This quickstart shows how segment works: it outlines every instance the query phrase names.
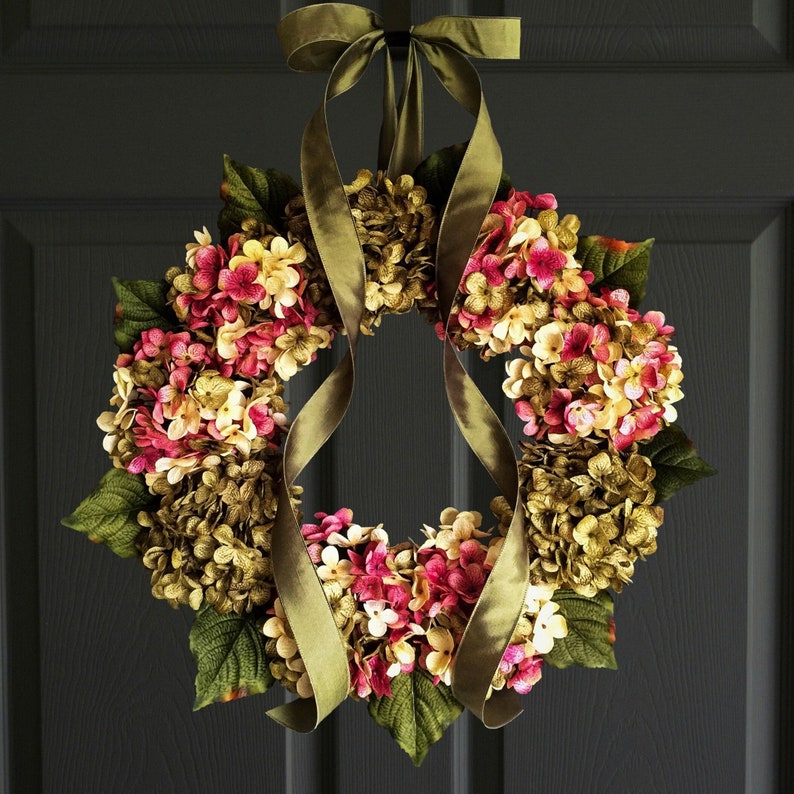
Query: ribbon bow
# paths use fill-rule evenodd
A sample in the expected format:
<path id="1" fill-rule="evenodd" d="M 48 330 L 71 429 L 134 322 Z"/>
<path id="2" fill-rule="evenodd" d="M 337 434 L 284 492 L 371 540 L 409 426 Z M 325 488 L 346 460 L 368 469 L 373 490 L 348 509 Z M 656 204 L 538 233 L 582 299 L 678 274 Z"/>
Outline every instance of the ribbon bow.
<path id="1" fill-rule="evenodd" d="M 306 547 L 288 494 L 301 471 L 337 428 L 350 404 L 355 378 L 355 357 L 365 296 L 365 262 L 329 137 L 326 103 L 355 86 L 380 48 L 386 51 L 386 72 L 379 165 L 394 176 L 412 172 L 422 158 L 422 126 L 421 51 L 448 92 L 477 120 L 440 222 L 436 261 L 439 308 L 446 329 L 458 286 L 501 177 L 502 155 L 492 130 L 478 74 L 466 57 L 517 58 L 520 31 L 518 18 L 436 17 L 409 30 L 406 78 L 398 110 L 395 106 L 391 60 L 381 18 L 367 9 L 342 3 L 324 3 L 295 10 L 282 19 L 277 30 L 290 67 L 299 71 L 331 71 L 322 103 L 307 125 L 302 139 L 301 169 L 307 216 L 348 338 L 348 352 L 295 418 L 285 443 L 283 474 L 271 552 L 277 589 L 315 695 L 268 711 L 275 720 L 298 731 L 310 731 L 348 696 L 350 682 L 346 650 Z M 505 690 L 491 694 L 491 682 L 523 608 L 529 573 L 515 451 L 501 423 L 465 369 L 447 335 L 444 352 L 444 369 L 448 400 L 464 437 L 514 508 L 513 521 L 457 651 L 452 680 L 453 694 L 489 727 L 500 727 L 521 713 L 516 694 Z"/>

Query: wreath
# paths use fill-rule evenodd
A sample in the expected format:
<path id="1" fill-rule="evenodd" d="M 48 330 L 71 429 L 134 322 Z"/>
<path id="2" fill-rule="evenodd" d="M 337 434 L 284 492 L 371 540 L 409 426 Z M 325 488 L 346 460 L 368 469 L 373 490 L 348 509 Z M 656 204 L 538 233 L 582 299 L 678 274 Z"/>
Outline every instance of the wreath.
<path id="1" fill-rule="evenodd" d="M 417 763 L 467 705 L 491 727 L 515 717 L 514 695 L 530 692 L 545 666 L 615 667 L 612 595 L 632 579 L 635 562 L 655 552 L 663 501 L 679 488 L 711 473 L 675 421 L 683 374 L 671 327 L 661 311 L 640 312 L 653 240 L 636 243 L 579 234 L 579 218 L 559 213 L 555 196 L 515 190 L 498 163 L 496 195 L 486 190 L 486 217 L 452 250 L 467 250 L 451 290 L 442 283 L 443 235 L 465 176 L 473 141 L 437 152 L 407 173 L 363 170 L 330 199 L 311 196 L 323 156 L 308 153 L 320 138 L 304 139 L 303 188 L 282 172 L 247 167 L 225 157 L 218 243 L 204 227 L 186 247 L 185 264 L 168 269 L 162 281 L 113 281 L 118 301 L 115 336 L 118 347 L 111 407 L 97 419 L 113 468 L 64 523 L 125 557 L 138 557 L 150 572 L 153 596 L 197 611 L 189 642 L 197 664 L 196 707 L 266 691 L 277 680 L 299 699 L 269 712 L 276 720 L 299 730 L 309 730 L 345 696 L 368 701 L 370 713 Z M 340 421 L 351 393 L 357 336 L 374 334 L 385 314 L 422 312 L 444 344 L 450 402 L 464 434 L 501 488 L 490 504 L 495 528 L 479 512 L 448 507 L 414 539 L 394 544 L 383 525 L 362 526 L 347 507 L 303 521 L 296 475 Z M 491 439 L 498 420 L 457 363 L 454 351 L 474 349 L 486 360 L 508 355 L 503 389 L 524 425 L 518 462 L 510 439 L 509 465 Z M 350 353 L 293 420 L 288 419 L 283 385 L 346 335 Z M 345 283 L 350 266 L 330 258 L 323 212 L 353 237 L 362 265 L 354 312 Z M 378 19 L 366 11 L 373 34 L 355 30 L 333 69 L 367 36 L 384 39 Z M 285 17 L 286 31 L 304 30 L 312 7 Z M 396 137 L 415 126 L 404 119 L 402 103 Z M 384 151 L 400 149 L 388 136 Z"/>

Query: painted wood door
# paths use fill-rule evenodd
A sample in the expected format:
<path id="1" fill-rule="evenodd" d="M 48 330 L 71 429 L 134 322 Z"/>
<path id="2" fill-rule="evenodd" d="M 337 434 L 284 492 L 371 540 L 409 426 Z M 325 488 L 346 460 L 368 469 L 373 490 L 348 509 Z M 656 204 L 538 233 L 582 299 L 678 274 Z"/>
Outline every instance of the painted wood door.
<path id="1" fill-rule="evenodd" d="M 686 377 L 681 420 L 719 476 L 681 493 L 668 509 L 658 551 L 617 602 L 619 671 L 551 670 L 525 701 L 525 713 L 503 731 L 489 732 L 468 718 L 460 719 L 417 770 L 357 703 L 347 702 L 311 736 L 288 735 L 264 715 L 283 695 L 277 691 L 192 713 L 194 667 L 186 641 L 192 616 L 151 599 L 145 570 L 94 547 L 59 523 L 106 469 L 94 420 L 110 390 L 112 296 L 109 277 L 156 278 L 179 259 L 193 229 L 214 224 L 222 152 L 246 163 L 298 173 L 299 133 L 322 95 L 323 77 L 288 74 L 273 31 L 277 19 L 300 2 L 3 0 L 0 96 L 4 113 L 0 162 L 2 361 L 2 731 L 0 758 L 7 791 L 20 792 L 500 792 L 770 792 L 791 784 L 790 582 L 790 413 L 785 389 L 791 383 L 791 204 L 794 193 L 794 78 L 787 4 L 781 0 L 603 0 L 551 4 L 528 0 L 414 0 L 415 22 L 443 12 L 522 16 L 522 60 L 480 65 L 491 114 L 515 185 L 535 192 L 554 191 L 565 211 L 580 214 L 584 230 L 629 239 L 656 237 L 647 305 L 662 308 L 678 330 Z M 306 511 L 352 506 L 361 522 L 383 521 L 394 537 L 413 537 L 449 503 L 486 512 L 492 489 L 453 428 L 443 396 L 439 350 L 430 329 L 414 317 L 390 320 L 362 346 L 358 387 L 351 411 L 329 448 L 304 476 Z M 379 105 L 379 66 L 331 112 L 332 132 L 344 176 L 374 164 Z M 469 137 L 472 124 L 429 79 L 428 151 Z M 498 403 L 501 366 L 471 364 L 485 391 Z M 307 372 L 289 395 L 299 405 L 322 375 Z"/>

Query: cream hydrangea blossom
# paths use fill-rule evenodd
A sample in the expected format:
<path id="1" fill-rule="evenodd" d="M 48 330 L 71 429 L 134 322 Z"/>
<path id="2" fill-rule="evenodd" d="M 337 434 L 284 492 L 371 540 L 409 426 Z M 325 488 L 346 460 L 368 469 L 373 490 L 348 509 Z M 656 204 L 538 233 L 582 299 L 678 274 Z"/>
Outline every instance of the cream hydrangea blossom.
<path id="1" fill-rule="evenodd" d="M 216 349 L 219 356 L 226 361 L 230 361 L 236 359 L 239 353 L 236 342 L 247 334 L 248 330 L 247 324 L 241 315 L 232 323 L 227 322 L 218 328 L 216 334 Z"/>
<path id="2" fill-rule="evenodd" d="M 284 308 L 292 306 L 297 302 L 298 296 L 294 289 L 300 282 L 300 272 L 292 265 L 298 265 L 306 260 L 306 250 L 300 242 L 290 243 L 282 237 L 276 236 L 271 240 L 269 248 L 265 248 L 259 240 L 253 239 L 246 241 L 243 246 L 243 254 L 231 258 L 228 268 L 233 271 L 242 265 L 252 262 L 258 266 L 259 271 L 255 281 L 265 289 L 265 296 L 259 303 L 260 308 L 267 309 L 274 304 L 276 317 L 284 318 Z"/>
<path id="3" fill-rule="evenodd" d="M 451 633 L 448 629 L 436 626 L 428 631 L 426 637 L 428 642 L 433 649 L 427 656 L 426 662 L 428 671 L 446 684 L 451 685 L 451 672 L 452 654 L 454 643 Z"/>
<path id="4" fill-rule="evenodd" d="M 681 358 L 676 347 L 668 346 L 668 351 L 672 353 L 674 357 L 672 362 L 666 369 L 665 373 L 666 377 L 666 383 L 664 387 L 656 393 L 660 404 L 664 407 L 664 420 L 669 423 L 675 422 L 678 417 L 677 410 L 673 404 L 683 399 L 684 395 L 680 387 L 683 377 L 683 372 L 681 368 Z"/>
<path id="5" fill-rule="evenodd" d="M 329 544 L 342 547 L 354 547 L 365 543 L 371 540 L 377 542 L 389 543 L 389 539 L 388 535 L 381 524 L 371 527 L 363 527 L 358 524 L 352 524 L 347 528 L 345 536 L 338 532 L 331 532 L 326 539 Z"/>
<path id="6" fill-rule="evenodd" d="M 119 431 L 126 431 L 131 427 L 135 418 L 136 410 L 130 403 L 135 401 L 138 396 L 129 367 L 117 367 L 114 372 L 114 388 L 109 403 L 116 407 L 116 411 L 104 411 L 97 418 L 96 422 L 99 428 L 106 434 L 103 440 L 103 447 L 107 453 L 113 456 L 119 437 Z M 121 465 L 114 456 L 114 463 L 117 467 Z"/>
<path id="7" fill-rule="evenodd" d="M 314 694 L 313 688 L 304 663 L 301 657 L 297 656 L 286 661 L 286 665 L 289 670 L 299 674 L 296 684 L 296 691 L 299 697 L 304 698 L 311 698 Z"/>
<path id="8" fill-rule="evenodd" d="M 364 609 L 368 617 L 367 626 L 367 631 L 375 637 L 383 637 L 386 633 L 389 627 L 398 622 L 399 617 L 395 611 L 387 607 L 385 602 L 381 600 L 371 600 L 364 603 Z"/>
<path id="9" fill-rule="evenodd" d="M 243 419 L 245 412 L 246 397 L 245 392 L 250 387 L 247 383 L 238 380 L 233 382 L 233 386 L 231 390 L 227 392 L 225 401 L 217 410 L 214 419 L 216 428 L 221 432 L 234 425 L 238 425 Z"/>
<path id="10" fill-rule="evenodd" d="M 519 400 L 523 395 L 523 384 L 531 378 L 537 375 L 533 362 L 520 358 L 515 358 L 506 363 L 506 369 L 509 377 L 503 381 L 502 388 L 505 394 L 513 400 Z"/>
<path id="11" fill-rule="evenodd" d="M 171 420 L 167 430 L 167 435 L 170 440 L 177 440 L 192 434 L 199 434 L 202 417 L 202 406 L 188 393 L 178 405 L 172 404 L 164 405 L 163 412 L 165 417 Z"/>
<path id="12" fill-rule="evenodd" d="M 525 304 L 512 306 L 493 327 L 492 334 L 498 340 L 506 343 L 510 346 L 515 347 L 520 345 L 529 338 L 536 319 L 532 306 Z M 497 353 L 506 351 L 494 349 Z"/>
<path id="13" fill-rule="evenodd" d="M 186 243 L 186 252 L 185 260 L 188 265 L 194 265 L 197 252 L 202 248 L 212 245 L 212 238 L 206 226 L 203 226 L 202 231 L 194 230 L 195 243 Z"/>
<path id="14" fill-rule="evenodd" d="M 478 530 L 482 524 L 482 514 L 476 511 L 463 511 L 459 512 L 452 507 L 442 512 L 440 522 L 440 529 L 429 542 L 441 549 L 445 550 L 449 559 L 458 559 L 461 553 L 460 544 L 473 538 L 485 537 L 489 534 Z"/>
<path id="15" fill-rule="evenodd" d="M 277 373 L 283 380 L 287 380 L 296 374 L 299 369 L 310 362 L 318 349 L 327 348 L 330 344 L 332 338 L 326 329 L 314 326 L 307 329 L 304 325 L 295 325 L 287 329 L 286 333 L 276 338 L 275 347 L 268 356 Z"/>
<path id="16" fill-rule="evenodd" d="M 519 222 L 509 240 L 508 245 L 508 249 L 514 249 L 523 254 L 531 243 L 538 239 L 542 235 L 543 231 L 541 226 L 537 219 L 530 217 L 523 217 Z"/>
<path id="17" fill-rule="evenodd" d="M 274 305 L 275 316 L 281 319 L 285 318 L 284 309 L 296 305 L 299 298 L 294 288 L 300 284 L 300 273 L 294 268 L 289 266 L 283 262 L 279 262 L 271 267 L 264 281 L 265 296 L 259 303 L 260 308 L 267 309 Z"/>
<path id="18" fill-rule="evenodd" d="M 365 289 L 365 307 L 372 312 L 376 312 L 388 305 L 399 296 L 403 289 L 403 285 L 397 281 L 383 283 L 376 281 L 367 281 Z"/>
<path id="19" fill-rule="evenodd" d="M 391 663 L 387 670 L 387 675 L 392 678 L 400 674 L 404 668 L 415 664 L 416 652 L 413 646 L 405 639 L 400 641 L 389 645 L 387 651 L 387 658 Z"/>
<path id="20" fill-rule="evenodd" d="M 550 652 L 555 640 L 567 636 L 568 630 L 565 618 L 561 615 L 557 614 L 559 610 L 559 604 L 548 600 L 541 608 L 535 620 L 531 641 L 537 654 L 545 654 Z"/>
<path id="21" fill-rule="evenodd" d="M 186 475 L 198 470 L 201 466 L 206 464 L 198 454 L 190 456 L 186 456 L 178 458 L 161 457 L 156 461 L 155 468 L 155 473 L 146 472 L 147 484 L 152 485 L 157 479 L 157 474 L 166 473 L 168 483 L 174 485 L 180 482 Z"/>
<path id="22" fill-rule="evenodd" d="M 298 647 L 292 636 L 280 598 L 276 598 L 273 607 L 275 615 L 267 620 L 262 627 L 262 631 L 265 636 L 276 639 L 276 650 L 279 656 L 286 660 L 292 659 L 298 652 Z"/>
<path id="23" fill-rule="evenodd" d="M 323 548 L 321 555 L 322 563 L 317 570 L 318 575 L 322 581 L 337 581 L 343 587 L 348 587 L 353 583 L 355 577 L 350 574 L 352 564 L 349 560 L 340 558 L 338 549 L 334 545 L 330 545 Z"/>
<path id="24" fill-rule="evenodd" d="M 533 344 L 531 350 L 532 355 L 539 365 L 547 366 L 560 361 L 560 356 L 564 343 L 564 334 L 567 329 L 565 322 L 555 320 L 544 325 L 535 332 Z"/>

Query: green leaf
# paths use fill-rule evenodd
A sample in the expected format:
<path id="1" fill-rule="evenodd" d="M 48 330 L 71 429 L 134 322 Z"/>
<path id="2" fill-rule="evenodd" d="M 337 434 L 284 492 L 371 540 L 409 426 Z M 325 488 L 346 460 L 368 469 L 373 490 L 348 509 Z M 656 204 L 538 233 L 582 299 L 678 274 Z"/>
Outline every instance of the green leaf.
<path id="1" fill-rule="evenodd" d="M 136 556 L 137 552 L 134 542 L 141 528 L 136 519 L 138 512 L 153 503 L 155 499 L 147 489 L 143 476 L 130 474 L 124 470 L 114 468 L 106 473 L 95 490 L 83 500 L 73 513 L 61 521 L 64 525 L 87 535 L 90 540 L 107 545 L 113 552 L 122 557 Z"/>
<path id="2" fill-rule="evenodd" d="M 225 154 L 224 159 L 224 183 L 222 194 L 225 202 L 218 219 L 219 227 L 223 240 L 240 230 L 242 221 L 252 218 L 280 229 L 285 214 L 285 207 L 289 200 L 300 193 L 300 188 L 290 176 L 273 169 L 264 171 L 238 163 Z"/>
<path id="3" fill-rule="evenodd" d="M 583 268 L 593 273 L 595 277 L 590 288 L 602 284 L 609 287 L 626 289 L 630 295 L 630 306 L 636 308 L 645 296 L 651 248 L 654 242 L 653 237 L 638 243 L 630 243 L 600 236 L 579 237 L 575 258 L 582 263 Z"/>
<path id="4" fill-rule="evenodd" d="M 194 711 L 216 702 L 223 702 L 248 695 L 264 693 L 274 681 L 266 659 L 264 638 L 250 619 L 231 612 L 221 615 L 210 605 L 204 603 L 197 613 L 190 634 L 190 649 L 196 662 L 198 671 L 195 683 L 196 695 Z"/>
<path id="5" fill-rule="evenodd" d="M 464 142 L 447 147 L 435 152 L 418 165 L 413 174 L 415 181 L 426 189 L 428 193 L 428 202 L 439 208 L 445 204 L 448 198 L 462 161 L 468 142 Z M 504 170 L 496 193 L 495 200 L 502 200 L 506 198 L 511 186 L 510 178 Z"/>
<path id="6" fill-rule="evenodd" d="M 716 474 L 716 470 L 704 462 L 698 455 L 692 443 L 683 430 L 677 425 L 673 424 L 664 428 L 648 442 L 641 445 L 639 451 L 651 460 L 656 473 L 653 483 L 656 493 L 656 503 L 664 501 L 680 489 L 701 479 Z"/>
<path id="7" fill-rule="evenodd" d="M 371 698 L 369 702 L 369 712 L 378 725 L 387 729 L 403 750 L 409 755 L 416 766 L 421 764 L 432 744 L 439 740 L 445 731 L 462 712 L 463 707 L 453 696 L 450 688 L 442 683 L 434 685 L 429 672 L 417 668 L 412 674 L 400 674 L 391 680 L 392 697 Z"/>
<path id="8" fill-rule="evenodd" d="M 559 613 L 565 617 L 568 625 L 568 635 L 564 638 L 556 640 L 551 652 L 544 655 L 545 661 L 558 668 L 564 668 L 575 665 L 591 668 L 602 668 L 617 669 L 617 664 L 613 648 L 612 620 L 613 608 L 612 598 L 605 592 L 600 592 L 594 597 L 581 596 L 570 590 L 561 589 L 556 591 L 552 600 L 559 604 Z"/>
<path id="9" fill-rule="evenodd" d="M 139 280 L 135 281 L 123 281 L 113 277 L 112 281 L 119 303 L 117 311 L 118 319 L 114 329 L 115 342 L 121 352 L 128 353 L 132 351 L 134 343 L 139 339 L 142 332 L 154 327 L 168 330 L 176 327 L 176 319 L 167 304 L 166 297 L 170 286 L 164 280 L 156 281 Z"/>

